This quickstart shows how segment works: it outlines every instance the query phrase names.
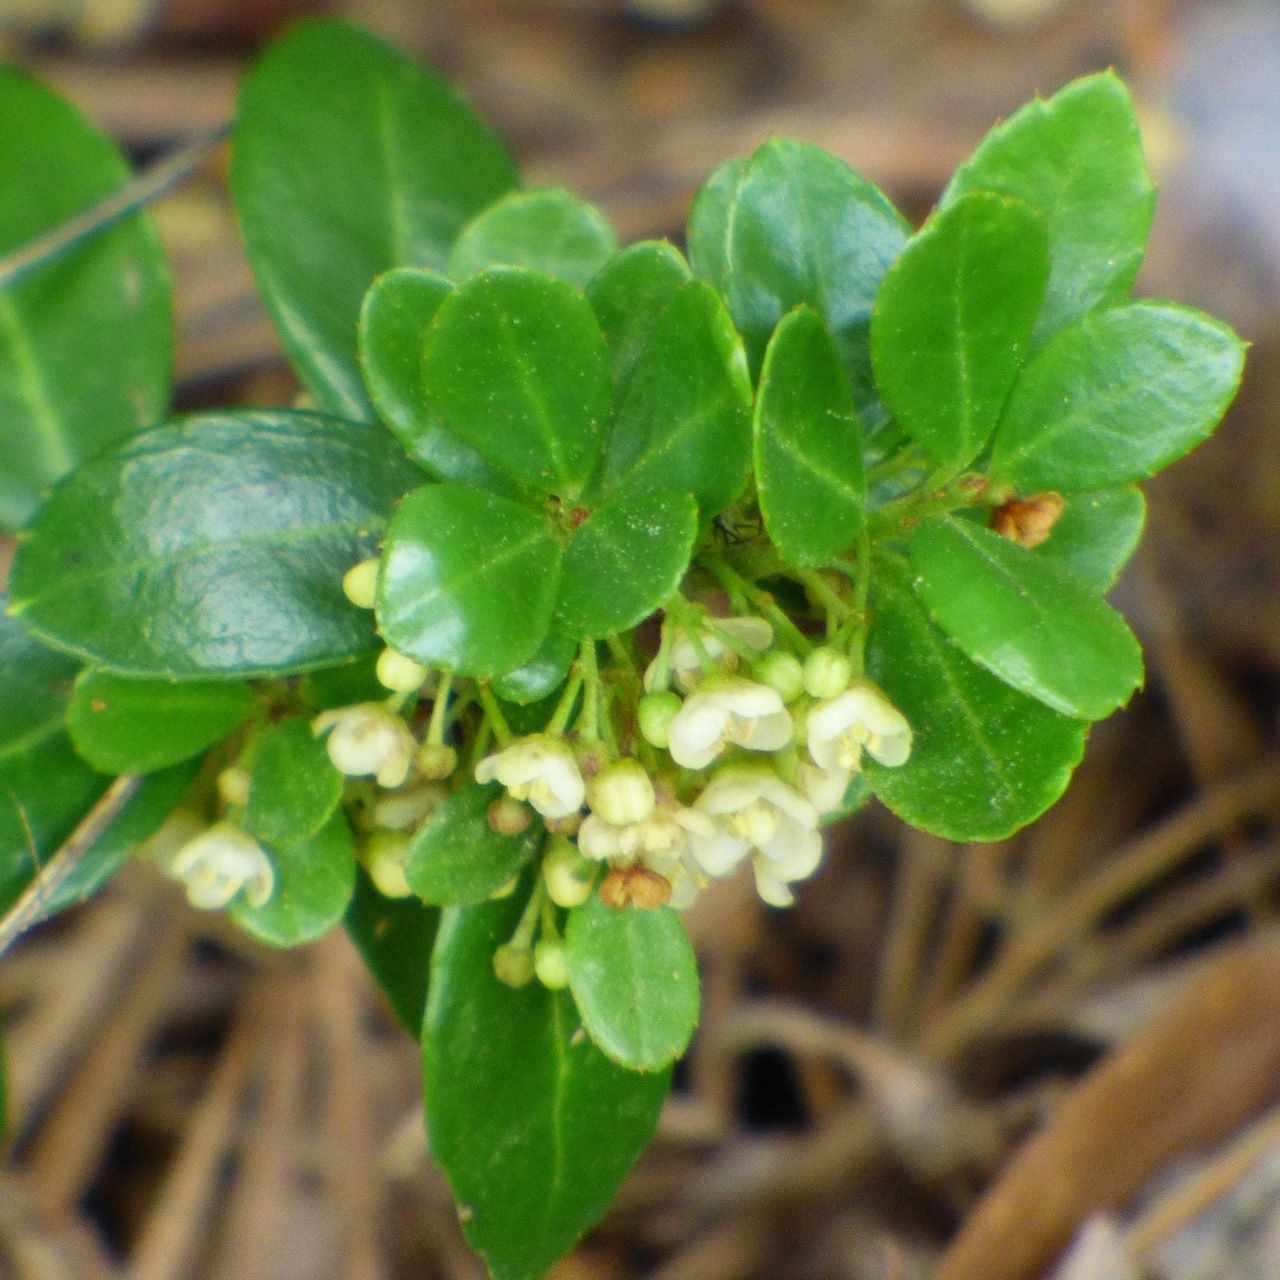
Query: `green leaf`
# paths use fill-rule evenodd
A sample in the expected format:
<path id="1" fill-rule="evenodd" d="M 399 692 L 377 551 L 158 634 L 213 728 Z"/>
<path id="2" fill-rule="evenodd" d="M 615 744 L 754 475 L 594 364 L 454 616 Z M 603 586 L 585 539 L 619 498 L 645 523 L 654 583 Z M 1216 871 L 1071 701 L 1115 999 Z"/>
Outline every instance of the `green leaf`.
<path id="1" fill-rule="evenodd" d="M 525 663 L 493 682 L 493 690 L 500 699 L 522 705 L 536 703 L 547 697 L 563 684 L 578 649 L 577 641 L 573 637 L 562 634 L 553 626 L 536 653 Z"/>
<path id="2" fill-rule="evenodd" d="M 615 387 L 622 390 L 645 347 L 662 310 L 691 278 L 689 266 L 676 248 L 666 241 L 644 241 L 632 245 L 609 260 L 590 283 L 587 293 L 611 352 Z"/>
<path id="3" fill-rule="evenodd" d="M 1167 303 L 1138 302 L 1096 312 L 1056 335 L 1030 363 L 1015 386 L 994 444 L 990 468 L 993 477 L 1013 482 L 1024 489 L 1092 490 L 1128 484 L 1152 475 L 1179 458 L 1211 434 L 1235 394 L 1242 374 L 1245 346 L 1226 325 L 1199 312 Z"/>
<path id="4" fill-rule="evenodd" d="M 343 664 L 325 668 L 304 676 L 298 683 L 298 693 L 303 704 L 314 712 L 350 706 L 359 703 L 386 700 L 388 690 L 377 678 L 376 665 L 379 652 L 375 651 Z"/>
<path id="5" fill-rule="evenodd" d="M 78 244 L 0 289 L 0 519 L 0 529 L 25 524 L 49 486 L 83 459 L 163 417 L 170 393 L 173 337 L 171 284 L 157 234 L 149 215 L 140 212 Z M 0 190 L 0 255 L 12 253 L 121 188 L 130 178 L 127 164 L 114 144 L 50 89 L 16 71 L 0 67 L 0 171 L 10 177 Z"/>
<path id="6" fill-rule="evenodd" d="M 462 231 L 449 257 L 447 274 L 459 281 L 488 268 L 499 266 L 523 267 L 564 280 L 581 289 L 618 250 L 615 233 L 599 210 L 562 189 L 542 188 L 510 193 L 479 214 Z"/>
<path id="7" fill-rule="evenodd" d="M 629 629 L 654 612 L 674 594 L 689 565 L 698 528 L 698 508 L 691 495 L 670 493 L 620 499 L 598 508 L 574 533 L 564 553 L 554 629 L 571 637 L 596 639 Z"/>
<path id="8" fill-rule="evenodd" d="M 797 305 L 808 304 L 818 311 L 833 334 L 849 374 L 859 411 L 875 403 L 868 346 L 868 325 L 879 282 L 907 239 L 910 229 L 885 196 L 836 157 L 812 145 L 775 138 L 751 156 L 729 217 L 726 293 L 732 315 L 743 336 L 753 370 L 759 368 L 768 339 L 783 316 Z"/>
<path id="9" fill-rule="evenodd" d="M 1146 507 L 1141 490 L 1131 487 L 1071 495 L 1046 540 L 1034 549 L 1036 555 L 1054 562 L 1097 592 L 1104 592 L 1112 586 L 1137 547 L 1145 521 Z"/>
<path id="10" fill-rule="evenodd" d="M 688 218 L 687 241 L 690 260 L 697 274 L 708 281 L 722 294 L 726 293 L 730 268 L 732 219 L 737 206 L 738 192 L 747 171 L 748 158 L 738 157 L 724 161 L 713 171 L 694 197 Z"/>
<path id="11" fill-rule="evenodd" d="M 143 677 L 250 676 L 295 673 L 341 661 L 373 646 L 369 616 L 348 603 L 340 587 L 345 570 L 371 554 L 395 498 L 421 477 L 384 432 L 302 412 L 260 410 L 193 415 L 128 441 L 86 463 L 56 489 L 18 548 L 11 577 L 13 607 L 38 637 L 120 675 Z"/>
<path id="12" fill-rule="evenodd" d="M 318 406 L 355 420 L 371 417 L 357 362 L 357 319 L 364 294 L 376 276 L 397 265 L 442 269 L 461 226 L 516 183 L 516 175 L 501 143 L 442 79 L 368 33 L 331 19 L 299 24 L 273 43 L 244 80 L 239 99 L 231 184 L 246 249 L 262 295 L 293 363 Z"/>
<path id="13" fill-rule="evenodd" d="M 20 621 L 6 613 L 7 597 L 0 592 L 0 762 L 13 753 L 22 751 L 58 733 L 65 725 L 66 709 L 77 667 L 74 660 L 42 645 L 32 637 Z"/>
<path id="14" fill-rule="evenodd" d="M 439 905 L 474 905 L 485 901 L 520 873 L 521 868 L 537 853 L 545 833 L 541 823 L 535 821 L 520 836 L 503 836 L 494 831 L 487 820 L 488 807 L 503 794 L 501 786 L 470 783 L 451 795 L 415 836 L 405 863 L 405 876 L 411 888 L 427 903 Z"/>
<path id="15" fill-rule="evenodd" d="M 584 296 L 565 282 L 524 270 L 502 269 L 471 278 L 441 303 L 426 343 L 423 370 L 428 395 L 451 433 L 524 491 L 572 498 L 579 493 L 595 466 L 612 400 L 608 353 L 595 316 Z"/>
<path id="16" fill-rule="evenodd" d="M 605 1058 L 583 1033 L 569 992 L 552 993 L 535 983 L 515 991 L 493 977 L 492 952 L 511 935 L 524 901 L 518 894 L 504 901 L 444 912 L 436 948 L 423 1039 L 427 1126 L 432 1154 L 450 1180 L 468 1242 L 483 1256 L 495 1280 L 539 1280 L 606 1211 L 621 1181 L 651 1137 L 669 1084 L 669 1073 L 640 1074 L 624 1070 Z"/>
<path id="17" fill-rule="evenodd" d="M 769 535 L 785 557 L 797 565 L 821 565 L 833 559 L 851 543 L 861 525 L 865 496 L 862 432 L 839 355 L 822 319 L 807 306 L 790 311 L 778 327 L 766 353 L 756 405 L 754 431 L 755 468 L 760 507 Z"/>
<path id="18" fill-rule="evenodd" d="M 877 385 L 887 408 L 935 461 L 961 468 L 973 460 L 988 442 L 1025 354 L 1044 294 L 1049 268 L 1047 236 L 1041 219 L 1023 202 L 985 193 L 973 193 L 937 213 L 909 243 L 881 283 L 871 324 L 871 351 Z"/>
<path id="19" fill-rule="evenodd" d="M 71 736 L 79 753 L 94 767 L 106 773 L 150 773 L 200 754 L 223 739 L 251 715 L 256 701 L 248 684 L 221 681 L 175 683 L 171 681 L 126 679 L 99 671 L 85 671 L 77 681 L 68 714 Z"/>
<path id="20" fill-rule="evenodd" d="M 570 913 L 565 938 L 571 988 L 589 1035 L 604 1054 L 625 1067 L 641 1072 L 663 1069 L 683 1054 L 697 1025 L 699 1009 L 699 983 L 695 956 L 680 915 L 671 909 L 646 910 L 610 908 L 596 894 Z"/>
<path id="21" fill-rule="evenodd" d="M 413 898 L 389 899 L 380 894 L 363 870 L 358 870 L 355 891 L 345 918 L 345 926 L 376 982 L 385 994 L 402 1025 L 415 1037 L 420 1036 L 427 994 L 431 956 L 439 921 L 439 911 Z"/>
<path id="22" fill-rule="evenodd" d="M 601 479 L 596 487 L 603 497 L 671 492 L 692 492 L 706 517 L 718 513 L 742 492 L 750 462 L 750 386 L 740 341 L 719 297 L 708 285 L 695 281 L 678 290 L 661 313 L 631 371 L 609 436 Z"/>
<path id="23" fill-rule="evenodd" d="M 1049 233 L 1051 265 L 1046 297 L 1033 341 L 1037 345 L 1058 329 L 1080 318 L 1099 304 L 1125 296 L 1140 266 L 1154 205 L 1154 189 L 1147 171 L 1132 101 L 1126 88 L 1112 72 L 1077 79 L 1047 101 L 1036 99 L 991 131 L 955 174 L 941 200 L 944 206 L 973 191 L 987 191 L 1023 200 L 1044 218 Z"/>
<path id="24" fill-rule="evenodd" d="M 271 946 L 292 947 L 319 938 L 342 919 L 354 892 L 356 865 L 352 832 L 343 813 L 335 813 L 313 837 L 272 843 L 266 847 L 275 872 L 275 886 L 271 897 L 262 907 L 253 907 L 239 894 L 228 909 L 237 923 L 255 938 Z"/>
<path id="25" fill-rule="evenodd" d="M 513 491 L 509 482 L 444 427 L 427 397 L 422 367 L 422 357 L 428 330 L 441 301 L 453 289 L 450 282 L 436 273 L 413 268 L 395 268 L 376 279 L 361 305 L 359 349 L 365 384 L 380 418 L 391 428 L 408 454 L 432 475 L 501 492 Z"/>
<path id="26" fill-rule="evenodd" d="M 259 738 L 253 752 L 248 799 L 244 817 L 246 828 L 257 838 L 270 842 L 285 842 L 313 837 L 335 812 L 342 797 L 344 779 L 330 763 L 325 743 L 315 736 L 308 717 L 294 716 L 283 719 Z"/>
<path id="27" fill-rule="evenodd" d="M 906 585 L 878 579 L 867 652 L 868 671 L 914 728 L 912 754 L 904 766 L 889 769 L 867 758 L 866 775 L 879 799 L 905 821 L 951 841 L 993 841 L 1007 838 L 1045 811 L 1063 792 L 1082 754 L 1086 729 L 1081 721 L 1068 718 L 1015 690 L 972 662 L 931 622 Z"/>
<path id="28" fill-rule="evenodd" d="M 546 520 L 525 507 L 482 491 L 442 485 L 423 487 L 404 500 L 388 528 L 380 569 L 377 612 L 381 633 L 394 648 L 426 665 L 447 667 L 467 675 L 498 676 L 518 668 L 536 653 L 549 630 L 559 576 L 559 551 Z"/>
<path id="29" fill-rule="evenodd" d="M 935 516 L 921 525 L 911 544 L 911 562 L 918 576 L 917 588 L 934 619 L 971 659 L 1020 691 L 1067 716 L 1098 720 L 1125 703 L 1144 677 L 1140 645 L 1121 617 L 1072 575 L 1013 542 L 969 522 Z"/>

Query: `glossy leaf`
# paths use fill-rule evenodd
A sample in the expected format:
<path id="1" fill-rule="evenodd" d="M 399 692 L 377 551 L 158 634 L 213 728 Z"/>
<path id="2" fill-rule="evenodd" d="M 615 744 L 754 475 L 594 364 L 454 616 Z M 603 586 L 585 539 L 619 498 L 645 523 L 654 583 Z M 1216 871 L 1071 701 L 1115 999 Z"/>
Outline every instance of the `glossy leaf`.
<path id="1" fill-rule="evenodd" d="M 867 758 L 865 773 L 879 799 L 905 821 L 950 841 L 1003 840 L 1036 818 L 1061 795 L 1082 755 L 1086 726 L 1079 720 L 1067 718 L 1019 692 L 974 663 L 934 625 L 905 583 L 878 581 L 866 654 L 869 673 L 914 728 L 912 755 L 904 766 L 888 769 Z"/>
<path id="2" fill-rule="evenodd" d="M 723 162 L 714 170 L 696 194 L 689 212 L 687 239 L 690 260 L 697 274 L 708 281 L 722 294 L 726 293 L 730 266 L 732 219 L 736 208 L 738 192 L 747 170 L 748 158 L 736 157 Z"/>
<path id="3" fill-rule="evenodd" d="M 589 1035 L 602 1052 L 625 1067 L 638 1071 L 661 1070 L 683 1054 L 696 1027 L 699 1010 L 699 983 L 695 956 L 680 915 L 667 907 L 657 910 L 613 909 L 594 895 L 569 914 L 565 943 L 573 994 Z"/>
<path id="4" fill-rule="evenodd" d="M 453 288 L 448 280 L 434 272 L 413 268 L 398 268 L 379 276 L 362 303 L 359 332 L 360 359 L 366 387 L 380 418 L 393 431 L 408 454 L 432 475 L 504 493 L 514 487 L 444 427 L 427 397 L 421 365 L 428 330 L 441 301 Z"/>
<path id="5" fill-rule="evenodd" d="M 7 613 L 8 598 L 0 592 L 0 761 L 12 753 L 27 749 L 58 733 L 65 725 L 66 709 L 77 667 L 74 660 L 41 644 L 32 637 L 20 621 Z"/>
<path id="6" fill-rule="evenodd" d="M 1141 490 L 1131 487 L 1071 495 L 1046 540 L 1035 548 L 1035 553 L 1069 571 L 1092 589 L 1100 593 L 1111 587 L 1136 549 L 1145 522 L 1146 506 Z"/>
<path id="7" fill-rule="evenodd" d="M 598 508 L 574 533 L 564 553 L 554 627 L 558 632 L 576 638 L 599 638 L 631 628 L 654 612 L 674 594 L 688 568 L 698 527 L 698 508 L 691 495 L 670 493 L 620 499 Z"/>
<path id="8" fill-rule="evenodd" d="M 618 249 L 613 229 L 598 209 L 562 189 L 544 188 L 510 193 L 481 213 L 463 229 L 449 257 L 447 273 L 459 281 L 488 268 L 498 266 L 523 267 L 556 277 L 582 289 Z"/>
<path id="9" fill-rule="evenodd" d="M 797 565 L 818 565 L 829 562 L 850 545 L 861 525 L 865 496 L 862 432 L 838 352 L 821 318 L 807 306 L 788 313 L 776 330 L 765 357 L 755 409 L 754 442 L 756 480 L 760 506 L 770 538 L 785 557 Z"/>
<path id="10" fill-rule="evenodd" d="M 143 677 L 249 676 L 300 672 L 353 657 L 374 643 L 369 617 L 346 601 L 340 583 L 347 568 L 371 555 L 395 499 L 420 476 L 384 432 L 302 412 L 257 410 L 193 415 L 129 441 L 88 462 L 56 489 L 18 549 L 12 575 L 13 607 L 37 636 L 119 675 Z"/>
<path id="11" fill-rule="evenodd" d="M 704 516 L 715 515 L 743 491 L 750 459 L 750 386 L 740 341 L 718 295 L 706 284 L 694 281 L 677 292 L 659 316 L 644 348 L 633 366 L 609 436 L 601 479 L 596 487 L 604 497 L 686 491 L 696 497 Z"/>
<path id="12" fill-rule="evenodd" d="M 504 836 L 494 831 L 486 818 L 490 806 L 504 794 L 500 786 L 470 783 L 451 795 L 414 838 L 405 865 L 405 875 L 411 887 L 424 901 L 438 905 L 474 905 L 485 901 L 519 874 L 523 866 L 537 853 L 546 832 L 536 819 L 520 836 Z"/>
<path id="13" fill-rule="evenodd" d="M 611 352 L 615 386 L 621 392 L 647 343 L 661 312 L 691 277 L 689 266 L 676 248 L 666 241 L 644 241 L 632 245 L 609 260 L 591 281 L 587 293 Z"/>
<path id="14" fill-rule="evenodd" d="M 918 576 L 917 589 L 935 620 L 971 659 L 1013 687 L 1065 715 L 1091 720 L 1102 718 L 1125 703 L 1144 677 L 1139 644 L 1120 616 L 1069 573 L 1011 541 L 967 521 L 936 517 L 922 524 L 911 544 L 911 560 Z"/>
<path id="15" fill-rule="evenodd" d="M 333 666 L 308 674 L 298 682 L 298 693 L 305 706 L 314 711 L 318 711 L 350 706 L 357 703 L 384 700 L 388 689 L 377 679 L 376 668 L 378 653 L 374 652 L 343 664 Z"/>
<path id="16" fill-rule="evenodd" d="M 355 891 L 345 918 L 345 926 L 375 980 L 386 996 L 401 1024 L 415 1037 L 420 1036 L 430 973 L 430 960 L 439 921 L 439 912 L 414 898 L 388 899 L 377 890 L 363 870 L 358 870 Z"/>
<path id="17" fill-rule="evenodd" d="M 503 269 L 471 278 L 441 303 L 427 341 L 423 369 L 427 393 L 449 431 L 524 491 L 572 498 L 580 491 L 596 465 L 612 399 L 608 352 L 591 307 L 583 295 L 564 282 L 528 271 Z"/>
<path id="18" fill-rule="evenodd" d="M 427 1125 L 432 1154 L 450 1180 L 468 1242 L 483 1256 L 495 1280 L 539 1280 L 606 1211 L 621 1181 L 652 1135 L 669 1083 L 669 1073 L 638 1074 L 611 1063 L 583 1033 L 569 992 L 551 993 L 535 982 L 515 991 L 493 977 L 492 953 L 513 931 L 524 900 L 520 894 L 503 901 L 444 912 L 436 948 L 423 1039 Z"/>
<path id="19" fill-rule="evenodd" d="M 276 947 L 293 947 L 320 937 L 343 918 L 354 891 L 356 866 L 352 833 L 344 815 L 336 812 L 313 837 L 269 844 L 267 850 L 277 878 L 271 898 L 261 907 L 253 907 L 239 894 L 228 909 L 237 923 L 258 940 Z"/>
<path id="20" fill-rule="evenodd" d="M 86 671 L 76 683 L 68 714 L 71 736 L 79 753 L 94 767 L 106 773 L 151 773 L 202 753 L 247 720 L 256 705 L 250 686 L 237 682 L 183 682 L 126 679 L 99 671 Z"/>
<path id="21" fill-rule="evenodd" d="M 1146 166 L 1131 97 L 1113 72 L 1077 79 L 1047 101 L 1036 99 L 992 130 L 955 174 L 942 198 L 944 206 L 973 191 L 989 191 L 1023 200 L 1045 220 L 1049 235 L 1051 264 L 1046 296 L 1033 341 L 1037 344 L 1101 303 L 1123 297 L 1132 285 L 1142 259 L 1154 203 L 1154 190 Z"/>
<path id="22" fill-rule="evenodd" d="M 1211 433 L 1235 394 L 1242 374 L 1245 346 L 1227 326 L 1197 311 L 1167 303 L 1137 302 L 1093 313 L 1059 334 L 1037 354 L 1015 386 L 993 449 L 990 474 L 1030 490 L 1086 491 L 1122 485 L 1149 477 L 1188 452 Z"/>
<path id="23" fill-rule="evenodd" d="M 326 744 L 313 733 L 309 717 L 295 716 L 285 718 L 266 731 L 255 743 L 251 764 L 249 793 L 244 816 L 245 826 L 255 836 L 267 842 L 284 842 L 313 837 L 334 813 L 342 797 L 344 779 L 329 761 Z"/>
<path id="24" fill-rule="evenodd" d="M 990 438 L 1023 359 L 1043 300 L 1049 267 L 1047 234 L 1039 217 L 1022 201 L 976 192 L 940 211 L 908 244 L 881 283 L 871 324 L 871 350 L 877 386 L 889 411 L 936 462 L 962 468 L 979 454 Z"/>
<path id="25" fill-rule="evenodd" d="M 546 520 L 525 507 L 482 491 L 442 485 L 423 487 L 405 499 L 389 526 L 381 560 L 377 607 L 379 627 L 389 645 L 429 666 L 447 667 L 467 675 L 498 676 L 522 665 L 538 651 L 549 629 L 559 577 L 559 551 Z"/>
<path id="26" fill-rule="evenodd" d="M 578 648 L 576 640 L 558 631 L 553 625 L 537 651 L 529 660 L 505 675 L 493 681 L 493 690 L 501 700 L 523 705 L 535 703 L 547 697 L 564 682 Z"/>
<path id="27" fill-rule="evenodd" d="M 458 232 L 469 219 L 515 185 L 516 174 L 500 142 L 442 79 L 368 33 L 331 19 L 298 24 L 273 43 L 244 80 L 240 95 L 231 184 L 247 252 L 262 295 L 298 372 L 318 406 L 353 419 L 371 418 L 357 360 L 357 320 L 364 295 L 376 276 L 397 265 L 442 269 Z"/>
<path id="28" fill-rule="evenodd" d="M 885 196 L 836 157 L 810 144 L 774 139 L 751 156 L 729 215 L 726 292 L 733 317 L 743 336 L 753 369 L 758 369 L 774 326 L 795 306 L 806 303 L 818 311 L 834 335 L 852 381 L 855 399 L 860 411 L 875 402 L 868 347 L 868 329 L 873 302 L 882 277 L 905 243 L 910 229 Z"/>
<path id="29" fill-rule="evenodd" d="M 82 460 L 164 416 L 172 382 L 172 302 L 170 280 L 158 238 L 149 214 L 139 213 L 87 239 L 0 289 L 0 512 L 0 529 L 23 525 L 50 485 Z M 0 67 L 0 171 L 10 177 L 0 189 L 0 256 L 13 252 L 123 187 L 131 174 L 117 147 L 57 94 L 15 70 Z"/>

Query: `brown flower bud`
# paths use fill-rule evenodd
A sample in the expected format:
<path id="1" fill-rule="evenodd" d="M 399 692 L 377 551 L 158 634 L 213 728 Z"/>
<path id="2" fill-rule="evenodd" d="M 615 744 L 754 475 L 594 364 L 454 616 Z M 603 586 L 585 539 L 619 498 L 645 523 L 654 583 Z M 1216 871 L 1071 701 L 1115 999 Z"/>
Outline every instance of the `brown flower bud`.
<path id="1" fill-rule="evenodd" d="M 1047 491 L 1022 499 L 1011 499 L 992 510 L 989 527 L 998 534 L 1028 548 L 1034 548 L 1045 541 L 1065 508 L 1065 500 L 1057 492 Z"/>
<path id="2" fill-rule="evenodd" d="M 600 885 L 599 892 L 601 900 L 609 907 L 620 910 L 632 907 L 643 910 L 652 910 L 665 906 L 672 896 L 672 886 L 666 878 L 648 868 L 635 866 L 611 870 Z"/>

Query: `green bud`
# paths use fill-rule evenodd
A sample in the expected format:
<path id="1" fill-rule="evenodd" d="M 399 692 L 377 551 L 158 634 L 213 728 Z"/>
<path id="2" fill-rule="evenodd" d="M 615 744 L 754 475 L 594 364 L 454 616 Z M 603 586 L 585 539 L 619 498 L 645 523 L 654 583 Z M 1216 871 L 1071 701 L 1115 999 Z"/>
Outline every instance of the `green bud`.
<path id="1" fill-rule="evenodd" d="M 638 724 L 641 734 L 647 742 L 656 747 L 665 749 L 668 744 L 670 728 L 682 705 L 681 699 L 673 691 L 654 691 L 643 696 L 638 703 Z"/>
<path id="2" fill-rule="evenodd" d="M 425 778 L 431 780 L 442 780 L 451 776 L 456 768 L 458 756 L 455 748 L 446 744 L 426 742 L 417 752 L 416 762 L 419 773 Z"/>
<path id="3" fill-rule="evenodd" d="M 822 646 L 813 650 L 806 659 L 803 668 L 804 689 L 814 698 L 827 699 L 836 697 L 847 687 L 852 675 L 852 666 L 848 656 L 831 646 Z"/>
<path id="4" fill-rule="evenodd" d="M 411 840 L 407 834 L 391 831 L 375 831 L 369 836 L 361 852 L 361 859 L 371 879 L 380 892 L 388 898 L 399 899 L 410 897 L 413 892 L 405 877 L 404 867 Z"/>
<path id="5" fill-rule="evenodd" d="M 414 660 L 390 648 L 385 648 L 378 657 L 375 670 L 376 677 L 382 685 L 393 692 L 410 693 L 417 691 L 424 683 L 429 673 L 426 667 Z"/>
<path id="6" fill-rule="evenodd" d="M 516 947 L 509 942 L 498 947 L 493 954 L 493 964 L 494 972 L 498 980 L 511 987 L 518 988 L 528 985 L 535 976 L 534 958 L 529 950 Z"/>
<path id="7" fill-rule="evenodd" d="M 569 973 L 565 945 L 560 938 L 548 938 L 540 941 L 534 949 L 534 969 L 537 977 L 543 986 L 550 990 L 556 991 L 564 989 L 569 983 Z"/>
<path id="8" fill-rule="evenodd" d="M 490 805 L 487 812 L 487 819 L 490 827 L 497 834 L 508 836 L 518 836 L 528 829 L 532 821 L 532 813 L 527 806 L 509 795 L 504 795 Z"/>
<path id="9" fill-rule="evenodd" d="M 574 842 L 563 838 L 553 838 L 543 861 L 542 870 L 548 893 L 553 903 L 561 907 L 570 908 L 582 904 L 590 895 L 597 869 L 582 856 Z"/>
<path id="10" fill-rule="evenodd" d="M 217 790 L 223 801 L 231 806 L 242 807 L 248 802 L 250 784 L 250 773 L 242 766 L 231 766 L 221 771 L 217 777 Z"/>
<path id="11" fill-rule="evenodd" d="M 342 582 L 343 592 L 351 602 L 359 608 L 366 609 L 374 609 L 379 562 L 377 558 L 371 558 L 357 564 L 347 571 Z"/>
<path id="12" fill-rule="evenodd" d="M 754 666 L 754 675 L 759 682 L 775 690 L 785 703 L 791 703 L 805 691 L 804 668 L 795 655 L 779 650 L 774 650 L 765 654 Z"/>

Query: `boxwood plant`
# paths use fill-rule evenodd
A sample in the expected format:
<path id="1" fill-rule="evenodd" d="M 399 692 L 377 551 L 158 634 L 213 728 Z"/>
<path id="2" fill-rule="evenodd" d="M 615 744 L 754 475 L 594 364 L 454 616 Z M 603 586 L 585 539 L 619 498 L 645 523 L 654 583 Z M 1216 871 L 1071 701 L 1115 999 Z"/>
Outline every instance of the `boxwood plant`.
<path id="1" fill-rule="evenodd" d="M 1089 76 L 1017 112 L 982 140 L 918 230 L 843 161 L 805 142 L 777 138 L 715 170 L 692 202 L 685 249 L 658 239 L 621 247 L 602 213 L 564 190 L 524 188 L 502 143 L 441 79 L 360 30 L 326 20 L 290 29 L 252 67 L 239 97 L 230 183 L 247 256 L 303 390 L 297 405 L 167 415 L 172 311 L 168 273 L 145 211 L 60 237 L 55 229 L 128 181 L 117 150 L 47 88 L 8 70 L 0 86 L 0 519 L 20 530 L 0 639 L 0 881 L 9 915 L 2 936 L 96 890 L 138 844 L 202 908 L 222 910 L 265 944 L 297 946 L 345 923 L 422 1051 L 431 1150 L 452 1183 L 467 1239 L 503 1280 L 541 1276 L 598 1218 L 648 1139 L 699 1014 L 698 973 L 680 913 L 721 876 L 750 873 L 765 903 L 781 908 L 822 863 L 822 828 L 874 797 L 909 824 L 958 842 L 1006 839 L 1057 800 L 1080 758 L 1089 725 L 1124 705 L 1144 678 L 1139 642 L 1104 597 L 1139 540 L 1144 481 L 1209 435 L 1237 389 L 1244 346 L 1225 325 L 1183 305 L 1130 298 L 1154 204 L 1129 94 L 1112 73 Z"/>

